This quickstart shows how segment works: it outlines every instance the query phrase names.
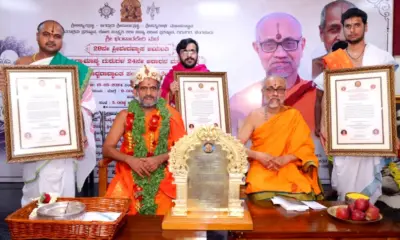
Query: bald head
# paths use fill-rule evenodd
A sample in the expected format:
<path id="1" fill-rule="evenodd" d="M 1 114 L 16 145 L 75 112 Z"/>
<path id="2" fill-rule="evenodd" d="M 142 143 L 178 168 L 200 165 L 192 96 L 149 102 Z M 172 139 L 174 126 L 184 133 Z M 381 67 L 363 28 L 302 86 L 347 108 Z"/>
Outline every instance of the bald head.
<path id="1" fill-rule="evenodd" d="M 266 88 L 271 87 L 277 88 L 280 87 L 286 88 L 286 79 L 280 76 L 274 75 L 270 75 L 266 77 L 264 81 L 264 89 L 268 89 Z"/>
<path id="2" fill-rule="evenodd" d="M 281 38 L 284 37 L 281 31 L 288 32 L 288 34 L 298 36 L 302 36 L 302 27 L 299 21 L 293 16 L 287 13 L 279 12 L 275 12 L 264 16 L 264 17 L 259 20 L 256 26 L 256 41 L 262 41 L 262 36 L 268 35 L 271 37 L 276 37 L 278 33 L 281 34 Z M 266 33 L 271 32 L 270 35 Z"/>
<path id="3" fill-rule="evenodd" d="M 37 32 L 41 32 L 45 27 L 48 28 L 59 28 L 61 31 L 63 35 L 65 31 L 62 25 L 58 22 L 54 20 L 47 20 L 42 22 L 38 25 L 37 30 Z"/>
<path id="4" fill-rule="evenodd" d="M 302 27 L 298 20 L 293 16 L 287 13 L 275 12 L 262 17 L 256 25 L 256 40 L 253 44 L 253 48 L 259 56 L 262 65 L 267 75 L 274 75 L 283 77 L 287 79 L 288 88 L 293 87 L 298 75 L 298 70 L 305 45 L 305 40 L 302 36 Z"/>

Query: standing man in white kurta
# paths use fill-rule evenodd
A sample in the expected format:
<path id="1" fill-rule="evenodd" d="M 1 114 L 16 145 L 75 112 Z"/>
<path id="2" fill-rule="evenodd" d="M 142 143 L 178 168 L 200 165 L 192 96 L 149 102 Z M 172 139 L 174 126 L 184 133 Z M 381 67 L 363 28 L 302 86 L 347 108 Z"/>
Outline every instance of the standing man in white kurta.
<path id="1" fill-rule="evenodd" d="M 94 131 L 92 123 L 92 114 L 95 112 L 96 106 L 91 89 L 88 85 L 92 70 L 82 64 L 67 58 L 59 52 L 62 47 L 64 32 L 64 28 L 57 22 L 53 20 L 48 20 L 39 24 L 37 31 L 37 40 L 39 47 L 39 52 L 31 56 L 22 57 L 16 61 L 16 65 L 75 65 L 78 67 L 79 83 L 81 98 L 81 113 L 83 117 L 84 124 L 85 153 L 84 157 L 77 159 L 72 158 L 66 159 L 60 159 L 23 163 L 23 181 L 24 179 L 23 196 L 21 202 L 22 206 L 27 204 L 44 193 L 53 193 L 63 197 L 75 197 L 75 193 L 76 185 L 80 192 L 86 178 L 94 168 L 96 164 L 96 157 Z M 0 88 L 4 83 L 4 76 L 0 75 Z"/>
<path id="2" fill-rule="evenodd" d="M 391 54 L 378 48 L 370 43 L 366 43 L 364 37 L 368 29 L 367 20 L 367 14 L 363 11 L 357 8 L 351 8 L 342 15 L 341 22 L 343 26 L 344 35 L 349 46 L 344 50 L 340 49 L 331 53 L 324 57 L 325 65 L 327 69 L 335 68 L 333 69 L 347 68 L 351 66 L 355 68 L 365 66 L 388 65 L 395 65 L 396 70 L 398 66 Z M 381 171 L 385 164 L 385 158 L 381 157 L 365 157 L 343 156 L 334 157 L 332 177 L 332 187 L 338 191 L 339 199 L 343 201 L 347 192 L 360 192 L 369 196 L 372 203 L 375 203 L 382 193 L 382 178 Z M 324 89 L 324 78 L 322 73 L 314 80 L 318 88 L 323 91 Z M 326 130 L 324 126 L 324 115 L 321 122 L 321 130 L 322 138 L 326 140 Z"/>

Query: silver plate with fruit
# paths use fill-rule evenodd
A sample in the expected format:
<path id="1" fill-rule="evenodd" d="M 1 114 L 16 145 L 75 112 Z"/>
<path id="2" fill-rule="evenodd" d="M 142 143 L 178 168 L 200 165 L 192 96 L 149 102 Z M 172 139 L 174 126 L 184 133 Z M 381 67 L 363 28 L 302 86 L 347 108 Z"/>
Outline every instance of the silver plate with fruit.
<path id="1" fill-rule="evenodd" d="M 380 221 L 383 217 L 378 208 L 365 199 L 356 199 L 353 203 L 346 205 L 341 205 L 329 207 L 327 210 L 328 214 L 337 219 L 351 223 L 358 224 L 372 223 Z"/>
<path id="2" fill-rule="evenodd" d="M 66 201 L 62 202 L 57 202 L 49 204 L 47 204 L 43 206 L 38 208 L 37 212 L 37 216 L 39 219 L 56 220 L 79 220 L 82 218 L 86 211 L 86 207 L 83 203 L 75 201 Z"/>

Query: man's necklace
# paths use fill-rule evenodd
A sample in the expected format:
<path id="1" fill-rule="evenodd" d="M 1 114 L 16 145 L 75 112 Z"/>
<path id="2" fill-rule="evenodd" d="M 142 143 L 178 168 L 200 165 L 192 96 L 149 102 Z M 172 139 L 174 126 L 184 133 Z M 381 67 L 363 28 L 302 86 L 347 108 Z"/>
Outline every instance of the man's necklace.
<path id="1" fill-rule="evenodd" d="M 363 49 L 361 53 L 358 57 L 354 58 L 353 55 L 352 57 L 348 50 L 348 48 L 346 48 L 346 52 L 349 57 L 354 60 L 358 60 L 361 56 L 363 56 L 365 50 L 366 44 L 365 44 Z"/>

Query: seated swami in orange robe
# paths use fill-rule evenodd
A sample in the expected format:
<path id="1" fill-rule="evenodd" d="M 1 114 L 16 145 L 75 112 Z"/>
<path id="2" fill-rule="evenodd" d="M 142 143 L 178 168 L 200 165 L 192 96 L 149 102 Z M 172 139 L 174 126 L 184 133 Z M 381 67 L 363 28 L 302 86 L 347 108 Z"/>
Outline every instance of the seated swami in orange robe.
<path id="1" fill-rule="evenodd" d="M 103 146 L 103 156 L 117 160 L 115 176 L 107 189 L 106 197 L 130 198 L 131 202 L 129 214 L 164 215 L 173 205 L 172 201 L 175 197 L 176 191 L 172 175 L 167 168 L 168 156 L 171 146 L 185 134 L 185 130 L 181 116 L 176 110 L 166 104 L 164 99 L 158 98 L 160 87 L 160 76 L 157 70 L 148 66 L 139 69 L 133 84 L 134 92 L 138 100 L 131 101 L 127 110 L 121 111 L 117 116 Z M 120 151 L 115 148 L 121 136 L 123 140 Z"/>
<path id="2" fill-rule="evenodd" d="M 259 108 L 250 113 L 246 120 L 239 134 L 239 139 L 245 144 L 250 139 L 253 143 L 251 149 L 247 149 L 250 163 L 250 168 L 246 179 L 247 185 L 246 192 L 251 200 L 257 202 L 271 198 L 276 195 L 280 195 L 292 197 L 302 200 L 313 200 L 322 199 L 322 189 L 319 183 L 318 176 L 318 160 L 314 152 L 314 146 L 310 129 L 299 111 L 294 108 L 282 105 L 285 101 L 286 87 L 285 79 L 276 76 L 266 77 L 263 93 L 266 100 L 265 107 Z"/>

